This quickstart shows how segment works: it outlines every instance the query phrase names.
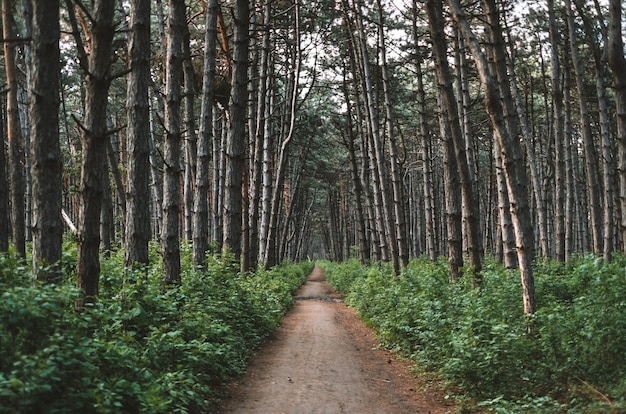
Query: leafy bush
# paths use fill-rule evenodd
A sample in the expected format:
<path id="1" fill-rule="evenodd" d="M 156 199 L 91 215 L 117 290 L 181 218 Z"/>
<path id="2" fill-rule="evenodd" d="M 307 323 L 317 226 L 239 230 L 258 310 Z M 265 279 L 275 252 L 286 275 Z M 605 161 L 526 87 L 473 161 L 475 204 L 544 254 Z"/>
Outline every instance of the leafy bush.
<path id="1" fill-rule="evenodd" d="M 190 250 L 183 246 L 183 272 L 181 285 L 164 289 L 161 283 L 159 261 L 145 269 L 130 271 L 123 269 L 123 252 L 118 252 L 102 262 L 101 295 L 99 302 L 80 311 L 73 309 L 80 292 L 71 286 L 71 275 L 66 275 L 67 284 L 59 285 L 31 285 L 30 272 L 21 261 L 12 256 L 0 256 L 0 413 L 112 413 L 167 413 L 208 412 L 226 381 L 243 372 L 247 360 L 258 345 L 272 331 L 291 304 L 291 292 L 297 288 L 312 269 L 313 263 L 284 264 L 273 269 L 244 275 L 236 273 L 231 256 L 213 256 L 201 270 L 191 266 Z M 70 263 L 75 256 L 70 249 L 65 255 Z"/>
<path id="2" fill-rule="evenodd" d="M 472 288 L 470 280 L 462 279 L 452 284 L 448 282 L 447 263 L 443 259 L 433 263 L 425 259 L 414 260 L 397 278 L 386 265 L 376 264 L 365 268 L 354 260 L 339 264 L 322 262 L 328 281 L 346 296 L 346 302 L 357 310 L 362 318 L 374 327 L 386 345 L 403 352 L 418 362 L 423 369 L 435 371 L 478 401 L 479 406 L 503 412 L 544 412 L 567 411 L 603 412 L 626 409 L 626 321 L 626 258 L 617 255 L 612 263 L 592 257 L 577 257 L 566 263 L 544 261 L 535 263 L 536 288 L 539 310 L 530 320 L 523 315 L 519 275 L 517 271 L 507 270 L 490 259 L 486 260 L 483 273 L 483 285 L 478 289 Z M 535 328 L 531 336 L 527 332 L 529 323 Z"/>

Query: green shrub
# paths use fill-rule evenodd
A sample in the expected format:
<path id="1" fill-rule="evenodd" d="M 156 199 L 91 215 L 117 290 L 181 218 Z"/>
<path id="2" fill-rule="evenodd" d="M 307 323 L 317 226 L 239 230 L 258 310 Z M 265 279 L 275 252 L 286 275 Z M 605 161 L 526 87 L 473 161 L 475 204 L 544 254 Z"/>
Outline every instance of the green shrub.
<path id="1" fill-rule="evenodd" d="M 243 275 L 237 273 L 231 256 L 212 256 L 201 270 L 192 267 L 189 246 L 182 246 L 182 285 L 164 289 L 161 283 L 160 260 L 145 269 L 130 271 L 123 269 L 123 251 L 102 260 L 101 294 L 97 303 L 78 312 L 73 308 L 80 291 L 72 287 L 72 275 L 65 275 L 66 285 L 32 285 L 29 270 L 13 256 L 0 256 L 0 413 L 112 413 L 165 413 L 210 412 L 214 400 L 218 398 L 225 382 L 244 371 L 246 362 L 260 342 L 272 331 L 291 304 L 291 292 L 299 286 L 312 268 L 312 263 L 284 264 L 273 269 Z M 71 249 L 63 255 L 69 259 L 64 265 L 67 273 L 75 255 Z M 156 255 L 153 245 L 150 254 Z"/>
<path id="2" fill-rule="evenodd" d="M 485 262 L 482 285 L 478 290 L 472 287 L 468 277 L 449 284 L 447 264 L 443 259 L 433 263 L 422 258 L 412 261 L 400 276 L 394 277 L 387 265 L 375 264 L 366 268 L 355 261 L 338 264 L 322 262 L 328 281 L 346 296 L 346 302 L 355 308 L 363 320 L 374 327 L 385 344 L 410 356 L 425 369 L 435 371 L 479 402 L 479 406 L 501 412 L 540 412 L 571 411 L 598 412 L 626 409 L 626 338 L 626 258 L 617 255 L 612 263 L 592 257 L 577 257 L 566 263 L 539 260 L 535 265 L 536 290 L 539 309 L 531 319 L 523 315 L 519 272 L 505 269 L 488 257 Z M 532 336 L 527 334 L 528 323 L 535 328 Z"/>

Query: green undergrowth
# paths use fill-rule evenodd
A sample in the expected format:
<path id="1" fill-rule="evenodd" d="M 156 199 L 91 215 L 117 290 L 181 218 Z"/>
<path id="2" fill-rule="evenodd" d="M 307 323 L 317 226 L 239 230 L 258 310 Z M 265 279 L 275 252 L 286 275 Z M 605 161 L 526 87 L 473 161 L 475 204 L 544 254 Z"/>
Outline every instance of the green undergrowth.
<path id="1" fill-rule="evenodd" d="M 157 246 L 152 247 L 152 265 L 141 271 L 123 272 L 123 251 L 102 260 L 101 294 L 97 303 L 79 311 L 73 309 L 79 293 L 74 284 L 72 272 L 75 248 L 69 245 L 65 257 L 66 280 L 61 286 L 32 284 L 29 268 L 13 256 L 0 256 L 0 413 L 210 413 L 216 401 L 223 394 L 225 382 L 244 371 L 247 360 L 265 337 L 271 333 L 292 303 L 291 293 L 302 284 L 314 265 L 309 262 L 297 264 L 286 263 L 270 270 L 246 274 L 238 273 L 231 258 L 217 255 L 210 258 L 203 269 L 195 269 L 191 264 L 189 247 L 184 245 L 181 252 L 183 269 L 181 286 L 164 288 L 161 283 L 161 268 Z"/>
<path id="2" fill-rule="evenodd" d="M 375 328 L 386 346 L 397 350 L 415 360 L 421 369 L 441 376 L 465 403 L 461 407 L 505 413 L 626 413 L 626 258 L 617 255 L 612 263 L 592 257 L 580 257 L 563 264 L 551 261 L 537 262 L 534 266 L 538 312 L 530 318 L 524 318 L 519 274 L 487 259 L 483 273 L 484 283 L 480 289 L 472 288 L 471 281 L 462 279 L 452 284 L 448 282 L 447 264 L 444 258 L 435 263 L 422 259 L 415 260 L 396 278 L 388 265 L 378 263 L 365 267 L 353 260 L 342 263 L 321 262 L 329 282 L 346 296 L 346 303 L 356 309 L 364 321 Z"/>

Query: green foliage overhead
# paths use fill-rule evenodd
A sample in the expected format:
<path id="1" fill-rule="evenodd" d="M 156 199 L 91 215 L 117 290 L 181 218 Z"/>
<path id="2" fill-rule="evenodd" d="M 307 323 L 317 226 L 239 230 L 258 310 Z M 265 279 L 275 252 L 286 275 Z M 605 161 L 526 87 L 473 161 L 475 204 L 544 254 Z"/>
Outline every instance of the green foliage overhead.
<path id="1" fill-rule="evenodd" d="M 312 263 L 284 264 L 271 270 L 248 274 L 235 273 L 231 257 L 213 256 L 201 271 L 187 264 L 181 287 L 162 288 L 158 261 L 148 269 L 128 273 L 123 270 L 123 251 L 104 262 L 100 302 L 79 312 L 73 307 L 80 292 L 69 282 L 63 285 L 31 285 L 30 270 L 11 256 L 0 256 L 0 413 L 165 413 L 210 412 L 226 381 L 244 371 L 247 360 L 258 345 L 276 326 L 291 304 L 291 293 L 300 286 L 312 268 Z M 183 247 L 184 263 L 191 263 L 190 253 Z M 71 260 L 71 250 L 66 259 Z"/>
<path id="2" fill-rule="evenodd" d="M 537 291 L 540 302 L 538 311 L 529 321 L 523 314 L 519 274 L 487 259 L 483 273 L 484 283 L 480 289 L 472 288 L 470 280 L 460 280 L 450 285 L 445 259 L 434 264 L 424 259 L 414 260 L 399 277 L 393 277 L 389 266 L 380 264 L 364 267 L 354 260 L 341 264 L 321 263 L 331 284 L 346 295 L 346 302 L 355 308 L 366 322 L 376 328 L 385 344 L 409 356 L 424 370 L 440 373 L 449 383 L 460 387 L 463 393 L 476 401 L 479 407 L 504 412 L 623 412 L 626 408 L 626 290 L 626 258 L 619 256 L 611 263 L 591 257 L 580 257 L 563 264 L 550 261 L 535 264 Z M 528 323 L 534 327 L 534 334 L 528 335 Z"/>

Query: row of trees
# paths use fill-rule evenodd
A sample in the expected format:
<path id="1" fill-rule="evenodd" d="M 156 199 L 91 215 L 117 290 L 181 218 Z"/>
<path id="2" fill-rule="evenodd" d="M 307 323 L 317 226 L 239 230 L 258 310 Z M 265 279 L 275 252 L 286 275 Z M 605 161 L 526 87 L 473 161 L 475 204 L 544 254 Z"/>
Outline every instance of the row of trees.
<path id="1" fill-rule="evenodd" d="M 562 260 L 588 250 L 609 260 L 613 251 L 625 249 L 626 155 L 626 61 L 624 57 L 621 3 L 575 0 L 533 2 L 434 0 L 396 2 L 352 0 L 329 2 L 210 0 L 203 2 L 133 0 L 127 3 L 112 0 L 23 2 L 2 1 L 6 85 L 6 154 L 1 150 L 0 164 L 10 180 L 0 182 L 0 202 L 10 214 L 0 216 L 0 250 L 8 249 L 9 236 L 19 254 L 26 256 L 26 241 L 32 239 L 34 266 L 59 263 L 64 229 L 75 225 L 78 248 L 77 280 L 89 299 L 98 295 L 99 253 L 123 246 L 128 267 L 147 263 L 149 240 L 161 243 L 165 283 L 180 282 L 180 241 L 192 242 L 195 263 L 201 266 L 209 249 L 228 250 L 241 260 L 243 270 L 315 254 L 330 254 L 338 261 L 357 253 L 362 261 L 390 260 L 398 273 L 412 256 L 448 254 L 452 280 L 460 276 L 466 258 L 477 286 L 481 281 L 482 258 L 486 249 L 494 252 L 510 267 L 520 267 L 526 313 L 535 311 L 531 262 L 537 254 Z M 54 265 L 36 276 L 50 281 L 60 276 Z"/>
<path id="2" fill-rule="evenodd" d="M 396 11 L 395 25 L 385 24 L 382 4 L 367 12 L 357 0 L 342 3 L 346 36 L 351 46 L 337 49 L 351 75 L 344 78 L 345 129 L 339 131 L 352 164 L 361 157 L 362 165 L 351 178 L 357 194 L 365 191 L 366 197 L 346 197 L 342 202 L 360 211 L 356 218 L 346 214 L 343 229 L 329 239 L 335 259 L 342 259 L 346 246 L 364 240 L 372 245 L 360 254 L 365 261 L 370 251 L 375 259 L 401 258 L 396 270 L 404 264 L 402 251 L 434 257 L 445 252 L 448 256 L 452 280 L 458 276 L 466 258 L 478 285 L 484 247 L 521 272 L 525 313 L 533 313 L 536 308 L 531 264 L 536 255 L 564 260 L 576 253 L 591 252 L 610 261 L 613 253 L 624 249 L 624 152 L 622 83 L 624 58 L 621 2 L 602 3 L 577 1 L 512 3 L 483 0 L 480 4 L 455 1 L 416 1 Z M 405 37 L 395 38 L 394 50 L 385 44 L 385 30 L 391 39 L 398 29 Z M 394 76 L 387 76 L 389 49 L 395 53 Z M 402 131 L 402 159 L 397 158 L 395 131 Z M 394 169 L 402 171 L 402 195 L 396 191 Z M 386 155 L 381 161 L 376 148 L 382 136 Z M 385 88 L 394 88 L 396 99 L 389 105 Z M 374 172 L 389 171 L 390 179 L 379 181 Z M 374 75 L 371 69 L 371 50 L 378 51 Z M 351 209 L 332 203 L 337 214 Z M 384 217 L 388 225 L 376 227 L 378 217 Z M 342 243 L 342 230 L 352 240 Z M 370 45 L 365 39 L 377 39 Z"/>
<path id="3" fill-rule="evenodd" d="M 88 299 L 97 296 L 99 279 L 99 255 L 122 244 L 129 267 L 148 263 L 148 241 L 155 239 L 161 242 L 165 283 L 180 283 L 180 240 L 193 242 L 195 264 L 202 265 L 209 249 L 225 249 L 241 259 L 244 270 L 261 264 L 272 266 L 284 258 L 304 258 L 312 222 L 308 215 L 297 213 L 310 206 L 309 188 L 301 188 L 307 148 L 290 151 L 292 142 L 305 142 L 320 125 L 306 124 L 306 136 L 296 137 L 296 111 L 301 105 L 303 51 L 300 45 L 300 24 L 312 17 L 301 17 L 299 4 L 259 4 L 252 12 L 248 1 L 195 3 L 139 0 L 126 4 L 109 0 L 82 2 L 3 2 L 4 33 L 7 100 L 8 159 L 0 166 L 8 171 L 10 179 L 2 184 L 3 210 L 1 240 L 5 252 L 10 238 L 19 254 L 26 257 L 26 241 L 33 239 L 33 265 L 38 278 L 57 280 L 64 229 L 74 229 L 78 248 L 77 278 Z"/>

